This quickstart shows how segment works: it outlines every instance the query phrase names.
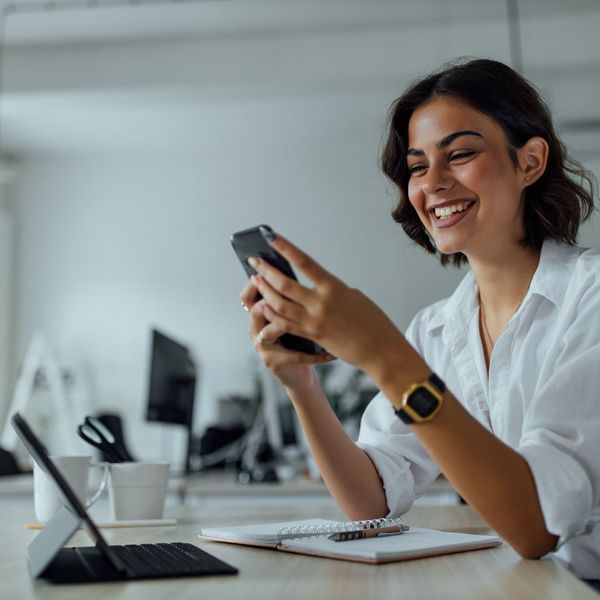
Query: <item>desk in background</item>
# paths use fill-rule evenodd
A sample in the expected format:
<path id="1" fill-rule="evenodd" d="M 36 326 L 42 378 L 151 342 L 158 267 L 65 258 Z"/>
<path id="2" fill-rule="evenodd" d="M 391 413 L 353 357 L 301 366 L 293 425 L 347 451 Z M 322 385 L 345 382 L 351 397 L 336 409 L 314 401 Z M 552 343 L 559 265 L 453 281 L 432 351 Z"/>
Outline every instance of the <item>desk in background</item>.
<path id="1" fill-rule="evenodd" d="M 234 471 L 210 471 L 206 473 L 171 478 L 169 482 L 169 501 L 204 506 L 221 505 L 225 504 L 229 506 L 254 504 L 289 505 L 334 506 L 335 504 L 323 482 L 301 477 L 281 483 L 258 483 L 242 484 L 238 482 Z M 0 477 L 0 506 L 10 504 L 18 499 L 28 500 L 33 495 L 33 482 L 30 474 Z M 440 477 L 430 485 L 423 496 L 417 500 L 416 505 L 438 505 L 459 504 L 458 496 L 446 479 Z M 97 489 L 100 479 L 98 471 L 95 482 L 90 483 L 90 489 Z"/>
<path id="2" fill-rule="evenodd" d="M 170 493 L 177 495 L 181 502 L 205 503 L 209 504 L 216 503 L 241 504 L 245 506 L 250 502 L 263 502 L 277 504 L 331 505 L 335 504 L 322 480 L 315 481 L 305 477 L 300 477 L 281 483 L 259 483 L 241 484 L 237 481 L 235 472 L 221 472 L 215 471 L 172 480 L 170 484 Z M 417 500 L 417 505 L 445 505 L 460 504 L 459 497 L 445 477 L 439 477 L 427 489 L 423 496 Z"/>

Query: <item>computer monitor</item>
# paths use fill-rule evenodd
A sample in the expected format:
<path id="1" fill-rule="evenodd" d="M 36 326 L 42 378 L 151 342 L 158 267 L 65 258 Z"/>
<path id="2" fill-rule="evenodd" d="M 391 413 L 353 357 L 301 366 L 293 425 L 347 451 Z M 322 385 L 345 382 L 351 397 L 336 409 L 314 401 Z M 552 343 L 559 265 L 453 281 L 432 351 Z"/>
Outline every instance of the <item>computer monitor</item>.
<path id="1" fill-rule="evenodd" d="M 188 348 L 153 328 L 148 398 L 146 416 L 147 420 L 184 425 L 188 434 L 185 467 L 186 472 L 190 472 L 190 460 L 192 436 L 192 428 L 197 370 L 195 363 Z"/>

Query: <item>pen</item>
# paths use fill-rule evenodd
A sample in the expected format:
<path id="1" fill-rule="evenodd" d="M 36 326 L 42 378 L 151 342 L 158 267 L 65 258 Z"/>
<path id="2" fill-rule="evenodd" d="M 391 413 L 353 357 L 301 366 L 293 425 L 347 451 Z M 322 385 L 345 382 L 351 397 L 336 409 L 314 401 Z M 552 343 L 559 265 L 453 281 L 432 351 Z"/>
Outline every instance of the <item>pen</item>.
<path id="1" fill-rule="evenodd" d="M 362 529 L 336 533 L 329 536 L 328 539 L 337 542 L 376 537 L 381 534 L 392 534 L 399 535 L 410 529 L 408 525 L 400 524 L 399 525 L 370 529 Z"/>

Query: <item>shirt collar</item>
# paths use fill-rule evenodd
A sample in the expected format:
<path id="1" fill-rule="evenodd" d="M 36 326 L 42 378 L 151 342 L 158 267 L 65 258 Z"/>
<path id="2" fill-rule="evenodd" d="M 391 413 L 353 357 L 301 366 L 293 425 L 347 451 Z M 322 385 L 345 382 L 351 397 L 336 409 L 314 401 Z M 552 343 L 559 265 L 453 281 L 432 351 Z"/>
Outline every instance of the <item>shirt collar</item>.
<path id="1" fill-rule="evenodd" d="M 543 244 L 539 264 L 533 277 L 525 301 L 530 296 L 537 295 L 545 298 L 556 306 L 560 306 L 565 296 L 568 283 L 573 272 L 574 262 L 580 253 L 580 248 L 573 246 L 547 239 Z"/>
<path id="2" fill-rule="evenodd" d="M 452 295 L 448 298 L 439 311 L 434 314 L 427 327 L 427 332 L 432 334 L 435 330 L 443 328 L 449 324 L 453 324 L 463 326 L 467 325 L 469 317 L 477 307 L 478 302 L 477 298 L 478 290 L 472 271 L 468 271 Z"/>
<path id="3" fill-rule="evenodd" d="M 547 240 L 543 243 L 539 263 L 533 277 L 528 291 L 521 306 L 525 305 L 531 296 L 536 295 L 541 296 L 557 306 L 561 304 L 565 295 L 568 281 L 572 272 L 572 262 L 579 254 L 580 248 L 551 240 Z M 436 313 L 428 323 L 427 332 L 432 333 L 437 329 L 443 328 L 447 325 L 451 325 L 453 330 L 466 328 L 478 306 L 478 287 L 472 271 L 469 271 L 453 293 Z"/>

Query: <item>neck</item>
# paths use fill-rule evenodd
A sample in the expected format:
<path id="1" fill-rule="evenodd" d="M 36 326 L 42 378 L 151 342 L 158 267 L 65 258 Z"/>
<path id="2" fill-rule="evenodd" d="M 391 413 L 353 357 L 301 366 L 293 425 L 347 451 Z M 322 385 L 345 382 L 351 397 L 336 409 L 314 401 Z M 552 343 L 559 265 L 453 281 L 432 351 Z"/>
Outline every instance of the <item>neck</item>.
<path id="1" fill-rule="evenodd" d="M 524 247 L 519 244 L 514 244 L 500 252 L 481 258 L 469 257 L 469 261 L 479 288 L 479 298 L 488 321 L 492 320 L 496 323 L 509 320 L 519 307 L 525 296 L 539 262 L 540 254 L 538 250 Z"/>

